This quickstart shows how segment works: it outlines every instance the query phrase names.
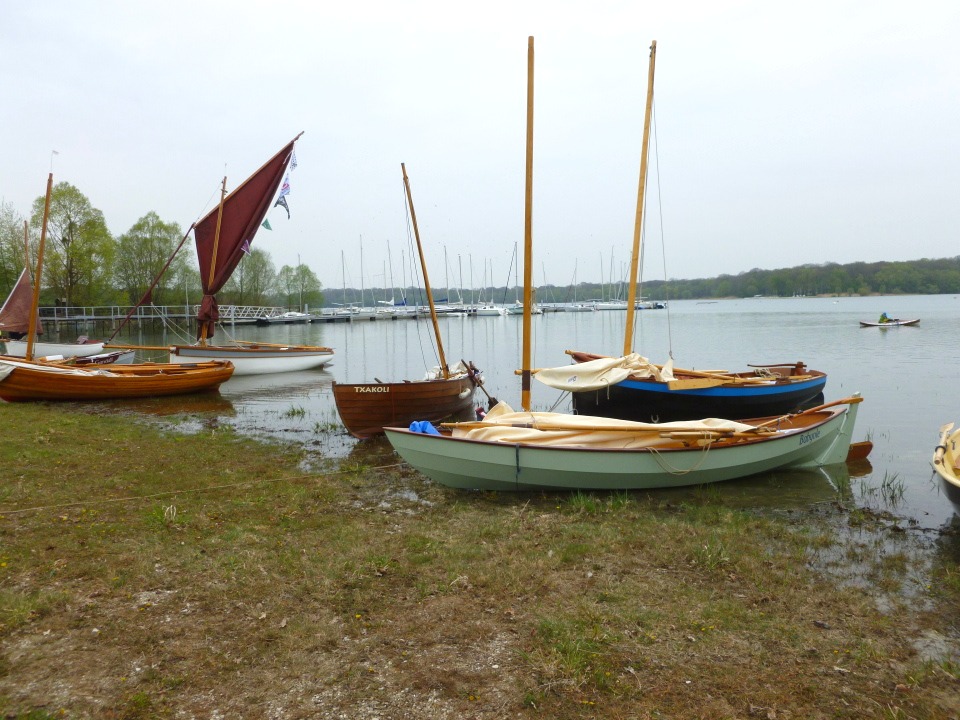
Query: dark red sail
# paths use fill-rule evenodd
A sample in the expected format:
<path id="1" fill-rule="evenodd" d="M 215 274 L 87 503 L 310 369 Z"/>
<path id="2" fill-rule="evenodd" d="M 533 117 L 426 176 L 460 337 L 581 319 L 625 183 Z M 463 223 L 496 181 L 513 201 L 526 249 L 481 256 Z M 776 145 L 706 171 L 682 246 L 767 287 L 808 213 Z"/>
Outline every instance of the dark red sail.
<path id="1" fill-rule="evenodd" d="M 224 198 L 221 209 L 219 205 L 194 225 L 194 232 L 204 298 L 198 320 L 201 327 L 207 326 L 206 338 L 212 337 L 218 313 L 214 296 L 227 282 L 239 263 L 273 203 L 275 194 L 283 178 L 294 149 L 295 138 L 242 184 Z"/>
<path id="2" fill-rule="evenodd" d="M 28 271 L 24 269 L 5 302 L 0 310 L 0 330 L 20 336 L 27 334 L 29 330 L 29 324 L 32 304 L 33 288 Z M 38 312 L 36 327 L 36 331 L 38 335 L 42 333 Z"/>

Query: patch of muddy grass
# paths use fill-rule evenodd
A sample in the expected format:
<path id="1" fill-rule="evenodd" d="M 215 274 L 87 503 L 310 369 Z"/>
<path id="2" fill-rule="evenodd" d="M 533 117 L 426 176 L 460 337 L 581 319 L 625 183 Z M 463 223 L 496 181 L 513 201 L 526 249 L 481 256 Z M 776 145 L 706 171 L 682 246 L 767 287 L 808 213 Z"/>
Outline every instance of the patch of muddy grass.
<path id="1" fill-rule="evenodd" d="M 60 408 L 0 406 L 0 421 L 25 431 L 0 439 L 0 458 L 10 477 L 0 503 L 0 711 L 13 718 L 311 717 L 738 717 L 937 718 L 957 715 L 956 618 L 960 609 L 957 556 L 929 548 L 931 573 L 920 606 L 905 602 L 878 607 L 874 595 L 896 589 L 913 572 L 902 554 L 860 541 L 850 551 L 875 570 L 852 587 L 816 569 L 818 557 L 844 558 L 849 541 L 831 524 L 844 516 L 789 521 L 724 507 L 722 492 L 672 502 L 632 493 L 517 496 L 449 491 L 431 484 L 406 467 L 357 465 L 342 473 L 303 474 L 304 451 L 247 440 L 217 428 L 188 436 Z M 915 649 L 920 636 L 940 642 L 934 658 Z"/>

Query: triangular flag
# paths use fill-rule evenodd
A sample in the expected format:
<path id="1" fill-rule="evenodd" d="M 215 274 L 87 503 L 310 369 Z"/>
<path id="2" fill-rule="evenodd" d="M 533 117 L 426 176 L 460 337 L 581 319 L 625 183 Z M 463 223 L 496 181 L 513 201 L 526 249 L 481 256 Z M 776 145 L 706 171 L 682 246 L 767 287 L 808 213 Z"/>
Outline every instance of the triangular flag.
<path id="1" fill-rule="evenodd" d="M 264 219 L 264 220 L 261 224 L 265 229 L 273 231 L 272 230 L 272 228 L 270 224 L 268 219 Z"/>

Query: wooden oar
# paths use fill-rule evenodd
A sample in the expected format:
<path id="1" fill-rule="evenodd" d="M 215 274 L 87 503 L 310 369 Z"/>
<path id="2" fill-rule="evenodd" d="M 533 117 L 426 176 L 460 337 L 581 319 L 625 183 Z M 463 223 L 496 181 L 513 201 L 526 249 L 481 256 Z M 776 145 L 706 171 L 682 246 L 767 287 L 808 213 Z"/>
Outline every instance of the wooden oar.
<path id="1" fill-rule="evenodd" d="M 835 406 L 843 404 L 851 405 L 859 403 L 863 401 L 862 396 L 853 396 L 823 404 L 800 412 L 781 416 L 755 426 L 758 429 L 773 425 L 788 419 L 816 413 Z"/>
<path id="2" fill-rule="evenodd" d="M 320 346 L 307 346 L 292 344 L 283 344 L 269 343 L 254 341 L 234 340 L 233 342 L 239 345 L 254 345 L 267 348 L 283 348 L 287 349 L 296 348 L 318 348 L 322 350 L 330 349 Z"/>
<path id="3" fill-rule="evenodd" d="M 158 346 L 151 346 L 133 345 L 109 343 L 111 344 L 104 344 L 104 349 L 108 350 L 119 349 L 147 350 L 154 351 L 170 351 L 170 345 Z"/>
<path id="4" fill-rule="evenodd" d="M 477 371 L 472 362 L 468 363 L 461 358 L 461 362 L 466 369 L 467 367 L 467 373 L 473 384 L 481 389 L 488 399 L 489 408 L 491 408 L 499 402 L 497 398 L 491 396 L 484 386 L 481 378 L 477 377 Z"/>
<path id="5" fill-rule="evenodd" d="M 933 461 L 936 466 L 943 463 L 943 456 L 946 450 L 946 443 L 949 433 L 954 428 L 954 423 L 947 423 L 940 427 L 940 437 L 938 446 L 936 448 Z"/>
<path id="6" fill-rule="evenodd" d="M 471 429 L 495 427 L 577 432 L 614 432 L 648 434 L 657 434 L 664 437 L 670 434 L 681 433 L 688 433 L 699 437 L 703 437 L 709 434 L 725 435 L 735 435 L 739 432 L 733 429 L 685 426 L 680 425 L 674 428 L 664 428 L 653 424 L 639 428 L 620 425 L 607 426 L 603 425 L 566 425 L 532 421 L 507 424 L 494 421 L 478 421 L 448 422 L 440 423 L 441 427 L 454 427 L 464 429 Z M 750 430 L 745 432 L 754 433 Z"/>

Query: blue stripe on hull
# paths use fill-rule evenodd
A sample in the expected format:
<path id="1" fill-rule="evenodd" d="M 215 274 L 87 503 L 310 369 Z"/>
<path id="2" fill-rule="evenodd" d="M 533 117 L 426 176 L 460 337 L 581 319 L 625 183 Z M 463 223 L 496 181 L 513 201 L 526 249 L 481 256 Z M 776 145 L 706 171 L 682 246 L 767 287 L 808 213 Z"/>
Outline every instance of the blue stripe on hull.
<path id="1" fill-rule="evenodd" d="M 575 413 L 649 422 L 660 422 L 717 417 L 733 420 L 790 413 L 821 399 L 827 378 L 822 377 L 794 384 L 741 387 L 717 387 L 671 391 L 662 383 L 647 383 L 627 380 L 605 389 L 572 394 Z"/>

